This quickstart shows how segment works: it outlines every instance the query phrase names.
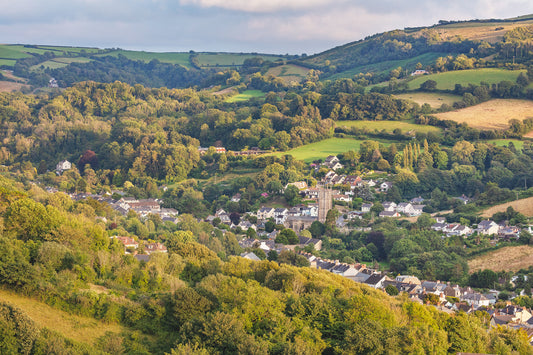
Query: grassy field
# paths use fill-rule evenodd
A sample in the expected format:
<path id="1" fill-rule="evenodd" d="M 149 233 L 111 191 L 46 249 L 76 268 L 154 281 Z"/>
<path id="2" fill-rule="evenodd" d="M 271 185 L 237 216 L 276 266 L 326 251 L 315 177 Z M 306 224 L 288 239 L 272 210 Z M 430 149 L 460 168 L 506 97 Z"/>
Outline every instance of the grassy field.
<path id="1" fill-rule="evenodd" d="M 481 216 L 486 217 L 492 217 L 492 215 L 498 212 L 504 212 L 508 207 L 512 207 L 516 211 L 521 213 L 528 217 L 533 217 L 533 197 L 523 199 L 517 200 L 502 204 L 490 207 L 482 212 Z"/>
<path id="2" fill-rule="evenodd" d="M 428 80 L 433 80 L 437 82 L 437 89 L 442 90 L 453 90 L 456 84 L 460 84 L 467 87 L 470 83 L 479 85 L 482 81 L 490 84 L 497 83 L 506 80 L 515 82 L 518 76 L 522 71 L 519 70 L 513 71 L 502 69 L 485 68 L 483 69 L 462 70 L 445 72 L 431 75 L 422 75 L 408 82 L 409 88 L 413 90 L 419 88 L 422 83 Z"/>
<path id="3" fill-rule="evenodd" d="M 394 95 L 394 96 L 401 99 L 412 101 L 417 103 L 421 106 L 426 103 L 430 105 L 433 108 L 439 108 L 442 104 L 446 104 L 452 106 L 454 102 L 461 101 L 462 97 L 457 95 L 440 93 L 413 92 L 409 93 Z"/>
<path id="4" fill-rule="evenodd" d="M 76 63 L 87 63 L 91 61 L 91 59 L 90 58 L 82 57 L 73 57 L 75 58 L 69 57 L 60 57 L 58 58 L 54 58 L 53 61 L 61 63 L 67 63 L 65 64 Z"/>
<path id="5" fill-rule="evenodd" d="M 533 23 L 529 20 L 528 22 L 514 23 L 507 22 L 491 23 L 459 23 L 446 25 L 437 27 L 436 29 L 442 39 L 451 40 L 460 36 L 460 37 L 478 41 L 486 41 L 490 43 L 494 43 L 502 40 L 505 33 L 517 27 L 529 26 Z"/>
<path id="6" fill-rule="evenodd" d="M 0 59 L 0 66 L 13 67 L 15 66 L 16 60 L 10 59 Z"/>
<path id="7" fill-rule="evenodd" d="M 470 274 L 479 270 L 489 269 L 496 272 L 503 271 L 517 271 L 524 268 L 527 268 L 533 264 L 533 247 L 527 246 L 517 246 L 505 247 L 479 256 L 469 261 L 468 262 L 469 270 Z"/>
<path id="8" fill-rule="evenodd" d="M 495 99 L 473 106 L 458 110 L 436 114 L 436 117 L 443 120 L 450 120 L 461 123 L 466 123 L 471 127 L 481 129 L 493 129 L 500 130 L 507 129 L 509 120 L 514 119 L 522 120 L 526 118 L 533 117 L 533 102 L 527 100 Z"/>
<path id="9" fill-rule="evenodd" d="M 521 150 L 523 146 L 525 141 L 524 140 L 512 139 L 496 139 L 494 140 L 488 140 L 484 142 L 488 143 L 493 144 L 497 146 L 507 146 L 511 142 L 513 143 L 516 149 Z"/>
<path id="10" fill-rule="evenodd" d="M 243 64 L 244 60 L 251 58 L 260 57 L 264 60 L 275 61 L 282 58 L 278 56 L 259 54 L 252 54 L 230 53 L 198 53 L 198 60 L 201 66 L 220 66 L 224 67 L 235 66 L 239 66 Z"/>
<path id="11" fill-rule="evenodd" d="M 433 64 L 438 57 L 446 56 L 446 53 L 426 53 L 412 58 L 400 60 L 386 61 L 357 67 L 338 73 L 326 78 L 328 80 L 333 80 L 343 78 L 351 78 L 360 73 L 365 73 L 372 72 L 377 73 L 388 72 L 393 69 L 400 67 L 405 68 L 414 68 L 418 62 L 424 65 Z"/>
<path id="12" fill-rule="evenodd" d="M 73 57 L 75 58 L 67 57 L 58 57 L 60 58 L 55 58 L 51 60 L 46 61 L 30 67 L 31 70 L 37 70 L 41 68 L 42 65 L 45 68 L 55 69 L 64 67 L 71 63 L 87 63 L 91 61 L 91 59 L 90 58 L 82 57 Z"/>
<path id="13" fill-rule="evenodd" d="M 164 63 L 168 63 L 182 65 L 188 68 L 192 67 L 191 66 L 189 60 L 189 53 L 183 52 L 154 53 L 152 52 L 136 51 L 118 50 L 99 55 L 102 56 L 112 56 L 116 57 L 120 54 L 131 60 L 137 60 L 147 62 L 147 63 L 154 59 L 156 59 Z"/>
<path id="14" fill-rule="evenodd" d="M 323 159 L 330 155 L 335 155 L 352 150 L 358 151 L 362 141 L 351 138 L 330 138 L 321 141 L 298 147 L 288 151 L 271 154 L 280 157 L 284 155 L 292 155 L 295 159 L 307 162 L 311 162 L 319 159 Z M 386 146 L 390 145 L 391 142 L 376 140 L 381 142 Z"/>
<path id="15" fill-rule="evenodd" d="M 231 103 L 247 101 L 248 100 L 252 98 L 257 98 L 264 97 L 265 93 L 259 90 L 247 90 L 237 95 L 230 97 L 224 101 Z"/>
<path id="16" fill-rule="evenodd" d="M 362 129 L 365 128 L 370 131 L 380 131 L 384 130 L 387 132 L 392 132 L 396 129 L 401 129 L 402 133 L 413 131 L 425 133 L 432 132 L 438 132 L 442 130 L 437 127 L 425 125 L 421 125 L 403 121 L 337 121 L 336 123 L 337 127 L 354 127 Z"/>
<path id="17" fill-rule="evenodd" d="M 0 92 L 9 92 L 18 91 L 22 89 L 24 87 L 28 87 L 30 86 L 21 83 L 17 83 L 8 81 L 0 81 Z"/>
<path id="18" fill-rule="evenodd" d="M 97 53 L 101 50 L 97 48 L 82 47 L 78 47 L 58 46 L 36 46 L 40 49 L 42 49 L 46 51 L 57 51 L 69 53 L 80 53 L 83 51 L 87 53 Z"/>
<path id="19" fill-rule="evenodd" d="M 290 64 L 286 64 L 288 65 L 283 65 L 271 68 L 267 71 L 265 75 L 272 75 L 280 78 L 287 83 L 292 82 L 301 82 L 306 76 L 310 69 L 301 66 Z"/>
<path id="20" fill-rule="evenodd" d="M 76 341 L 90 344 L 94 344 L 98 337 L 104 336 L 106 332 L 110 332 L 118 334 L 125 329 L 119 325 L 103 323 L 92 318 L 77 316 L 51 307 L 42 302 L 0 289 L 0 300 L 7 302 L 19 308 L 24 312 L 41 327 L 46 327 Z"/>

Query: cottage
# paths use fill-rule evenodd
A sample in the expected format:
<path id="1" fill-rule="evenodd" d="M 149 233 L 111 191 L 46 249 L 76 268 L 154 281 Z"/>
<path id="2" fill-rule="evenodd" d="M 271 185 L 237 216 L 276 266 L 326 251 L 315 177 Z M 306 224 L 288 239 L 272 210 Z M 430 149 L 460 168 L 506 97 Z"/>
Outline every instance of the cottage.
<path id="1" fill-rule="evenodd" d="M 379 217 L 384 218 L 394 218 L 401 217 L 401 215 L 397 212 L 393 211 L 393 212 L 386 211 L 382 211 L 381 213 L 380 211 Z"/>
<path id="2" fill-rule="evenodd" d="M 371 275 L 364 283 L 369 286 L 374 288 L 379 289 L 383 288 L 383 283 L 388 280 L 391 280 L 385 275 L 384 275 L 376 273 L 376 274 Z"/>
<path id="3" fill-rule="evenodd" d="M 384 211 L 390 212 L 392 212 L 396 211 L 397 205 L 396 203 L 392 202 L 383 202 L 382 207 L 383 205 Z"/>
<path id="4" fill-rule="evenodd" d="M 499 230 L 499 226 L 494 221 L 488 220 L 484 220 L 478 224 L 476 231 L 480 234 L 488 235 L 492 235 L 497 234 Z"/>
<path id="5" fill-rule="evenodd" d="M 373 203 L 363 203 L 361 206 L 361 212 L 366 213 L 370 212 L 370 210 L 373 205 Z"/>
<path id="6" fill-rule="evenodd" d="M 240 256 L 246 259 L 248 259 L 254 261 L 261 261 L 261 260 L 255 253 L 251 252 L 243 252 L 245 253 L 241 253 Z"/>
<path id="7" fill-rule="evenodd" d="M 263 207 L 259 209 L 257 213 L 257 218 L 261 220 L 265 220 L 274 217 L 275 209 L 270 207 Z"/>
<path id="8" fill-rule="evenodd" d="M 382 192 L 388 192 L 389 190 L 392 186 L 393 185 L 392 182 L 383 182 L 380 184 L 379 191 Z"/>
<path id="9" fill-rule="evenodd" d="M 61 175 L 64 171 L 69 170 L 72 168 L 72 164 L 67 160 L 62 160 L 64 161 L 60 161 L 56 166 L 56 173 L 59 175 Z"/>
<path id="10" fill-rule="evenodd" d="M 154 252 L 158 252 L 167 253 L 167 248 L 161 243 L 156 243 L 158 242 L 154 243 L 151 243 L 145 244 L 144 249 L 145 249 L 145 253 L 149 255 Z"/>

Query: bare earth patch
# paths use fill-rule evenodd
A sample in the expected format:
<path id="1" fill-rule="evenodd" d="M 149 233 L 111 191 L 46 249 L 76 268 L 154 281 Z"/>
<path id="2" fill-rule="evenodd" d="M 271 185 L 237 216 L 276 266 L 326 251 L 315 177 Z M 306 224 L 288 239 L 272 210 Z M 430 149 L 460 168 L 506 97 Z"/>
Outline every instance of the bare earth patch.
<path id="1" fill-rule="evenodd" d="M 533 264 L 533 247 L 527 246 L 523 246 L 505 247 L 489 253 L 480 256 L 473 259 L 468 262 L 469 268 L 469 272 L 472 273 L 480 270 L 489 269 L 496 272 L 505 270 L 506 271 L 517 271 L 521 269 L 526 269 Z"/>
<path id="2" fill-rule="evenodd" d="M 24 87 L 28 87 L 29 89 L 29 86 L 24 84 L 7 81 L 0 81 L 0 92 L 8 92 L 19 91 Z"/>
<path id="3" fill-rule="evenodd" d="M 517 200 L 502 204 L 491 207 L 484 211 L 481 216 L 486 217 L 490 217 L 494 214 L 498 212 L 505 212 L 510 205 L 514 210 L 519 212 L 523 214 L 528 217 L 533 216 L 533 197 L 523 199 Z"/>
<path id="4" fill-rule="evenodd" d="M 467 123 L 471 128 L 484 129 L 490 129 L 503 130 L 509 128 L 509 120 L 514 119 L 522 120 L 533 117 L 533 102 L 524 100 L 499 99 L 495 99 L 473 106 L 459 110 L 436 114 L 436 117 L 443 120 L 451 120 L 460 123 Z"/>

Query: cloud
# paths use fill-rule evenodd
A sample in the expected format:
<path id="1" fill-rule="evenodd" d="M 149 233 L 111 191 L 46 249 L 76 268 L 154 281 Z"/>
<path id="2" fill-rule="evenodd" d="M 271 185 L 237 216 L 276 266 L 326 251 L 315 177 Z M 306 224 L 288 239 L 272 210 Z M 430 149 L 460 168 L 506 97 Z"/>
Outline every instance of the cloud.
<path id="1" fill-rule="evenodd" d="M 328 5 L 338 4 L 340 2 L 345 2 L 342 0 L 180 0 L 180 3 L 186 5 L 197 5 L 204 8 L 214 7 L 241 12 L 262 13 L 292 10 L 307 10 Z"/>

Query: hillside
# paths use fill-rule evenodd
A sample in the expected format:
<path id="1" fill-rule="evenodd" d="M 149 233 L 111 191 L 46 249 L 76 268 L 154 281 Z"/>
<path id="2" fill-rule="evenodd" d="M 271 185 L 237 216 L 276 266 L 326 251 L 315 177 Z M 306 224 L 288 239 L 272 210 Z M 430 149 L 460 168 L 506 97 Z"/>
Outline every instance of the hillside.
<path id="1" fill-rule="evenodd" d="M 482 270 L 488 269 L 496 272 L 505 271 L 517 271 L 521 269 L 526 269 L 533 264 L 533 248 L 530 246 L 511 246 L 509 247 L 505 247 L 479 256 L 473 259 L 468 261 L 469 271 L 471 273 Z"/>
<path id="2" fill-rule="evenodd" d="M 516 211 L 521 213 L 528 217 L 533 217 L 533 197 L 522 199 L 513 201 L 499 205 L 493 206 L 483 211 L 481 216 L 489 218 L 496 213 L 501 212 L 505 212 L 508 207 L 512 207 Z"/>
<path id="3" fill-rule="evenodd" d="M 416 28 L 406 28 L 402 30 L 394 30 L 375 35 L 328 50 L 301 60 L 302 65 L 319 68 L 335 78 L 344 77 L 351 77 L 359 72 L 365 72 L 369 71 L 377 73 L 387 72 L 400 66 L 405 69 L 413 70 L 418 62 L 424 66 L 433 64 L 438 57 L 446 57 L 447 55 L 468 54 L 473 50 L 473 55 L 478 58 L 491 58 L 512 59 L 508 53 L 500 51 L 500 44 L 504 42 L 511 42 L 509 34 L 527 28 L 533 24 L 533 16 L 523 16 L 518 18 L 499 20 L 480 20 L 453 22 L 442 21 L 432 26 Z"/>

